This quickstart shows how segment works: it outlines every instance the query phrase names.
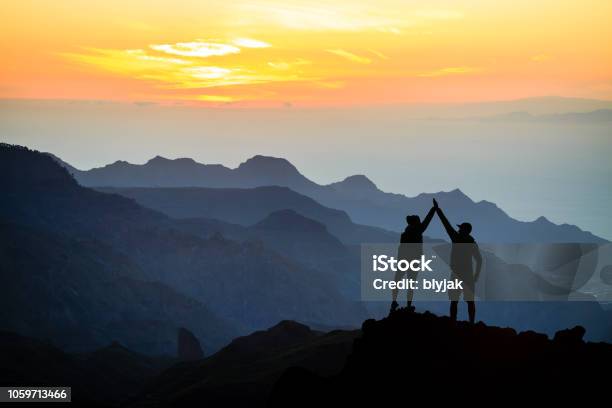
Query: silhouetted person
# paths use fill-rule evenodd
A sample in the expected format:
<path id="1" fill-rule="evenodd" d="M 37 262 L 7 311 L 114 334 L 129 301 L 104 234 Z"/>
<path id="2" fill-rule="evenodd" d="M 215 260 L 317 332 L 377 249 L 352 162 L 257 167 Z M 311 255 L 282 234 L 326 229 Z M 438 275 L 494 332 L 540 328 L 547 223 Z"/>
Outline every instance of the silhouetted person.
<path id="1" fill-rule="evenodd" d="M 398 251 L 398 260 L 404 259 L 410 261 L 421 257 L 422 253 L 423 234 L 431 221 L 436 210 L 432 206 L 422 223 L 418 215 L 410 215 L 406 217 L 406 221 L 407 225 L 404 231 L 401 235 Z M 418 272 L 410 271 L 402 272 L 398 270 L 395 275 L 394 281 L 399 281 L 407 275 L 409 279 L 416 279 Z M 390 312 L 395 311 L 398 306 L 397 299 L 398 293 L 398 289 L 392 289 L 392 302 Z M 415 309 L 412 305 L 413 293 L 412 289 L 407 288 L 407 308 L 411 311 Z"/>
<path id="2" fill-rule="evenodd" d="M 449 297 L 451 301 L 450 310 L 450 318 L 456 322 L 458 302 L 463 292 L 463 299 L 467 302 L 470 323 L 474 323 L 476 310 L 474 300 L 475 288 L 475 284 L 479 277 L 482 265 L 482 257 L 475 241 L 471 235 L 472 227 L 470 223 L 465 222 L 458 225 L 458 230 L 454 229 L 442 211 L 435 199 L 433 199 L 434 207 L 452 242 L 450 259 L 451 275 L 451 280 L 456 278 L 463 281 L 463 289 L 459 289 L 449 290 Z M 476 272 L 473 271 L 473 260 L 476 260 Z"/>

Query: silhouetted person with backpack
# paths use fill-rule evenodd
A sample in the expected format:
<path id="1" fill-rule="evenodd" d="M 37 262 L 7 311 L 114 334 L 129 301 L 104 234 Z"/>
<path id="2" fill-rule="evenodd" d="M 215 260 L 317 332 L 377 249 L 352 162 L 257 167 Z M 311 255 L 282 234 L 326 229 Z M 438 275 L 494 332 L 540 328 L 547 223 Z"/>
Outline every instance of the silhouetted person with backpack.
<path id="1" fill-rule="evenodd" d="M 475 240 L 471 235 L 472 227 L 470 223 L 465 222 L 461 224 L 457 225 L 458 230 L 454 229 L 438 205 L 437 201 L 433 199 L 434 207 L 452 242 L 450 259 L 451 275 L 451 279 L 458 279 L 463 281 L 463 289 L 457 289 L 449 290 L 449 297 L 451 301 L 450 310 L 450 316 L 453 321 L 457 321 L 457 314 L 458 302 L 462 293 L 464 299 L 468 305 L 469 319 L 471 323 L 475 323 L 475 316 L 476 312 L 474 299 L 475 289 L 475 284 L 479 277 L 482 266 L 482 257 Z M 476 260 L 476 272 L 473 271 L 473 260 Z"/>
<path id="2" fill-rule="evenodd" d="M 418 215 L 410 215 L 406 217 L 406 221 L 407 225 L 404 231 L 401 235 L 398 251 L 398 260 L 404 259 L 409 261 L 420 258 L 423 253 L 422 245 L 423 241 L 423 234 L 431 221 L 436 210 L 432 206 L 422 223 Z M 397 283 L 407 275 L 411 279 L 416 279 L 418 272 L 410 271 L 402 272 L 398 270 L 395 275 L 394 279 Z M 392 302 L 390 312 L 394 312 L 398 307 L 397 297 L 398 295 L 398 289 L 392 289 Z M 413 290 L 407 287 L 407 309 L 412 312 L 415 308 L 412 306 Z"/>

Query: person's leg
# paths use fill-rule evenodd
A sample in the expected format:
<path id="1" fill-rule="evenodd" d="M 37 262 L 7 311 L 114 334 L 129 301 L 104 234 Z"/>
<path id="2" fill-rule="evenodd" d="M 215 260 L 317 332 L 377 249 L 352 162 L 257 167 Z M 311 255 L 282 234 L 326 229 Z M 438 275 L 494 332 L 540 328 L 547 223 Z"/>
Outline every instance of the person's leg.
<path id="1" fill-rule="evenodd" d="M 472 325 L 475 321 L 475 317 L 476 313 L 475 303 L 473 300 L 469 300 L 468 302 L 467 300 L 468 308 L 469 320 Z"/>
<path id="2" fill-rule="evenodd" d="M 398 307 L 397 299 L 399 290 L 397 288 L 393 288 L 395 289 L 392 289 L 392 303 L 390 309 L 390 313 L 395 311 Z M 396 282 L 400 281 L 402 279 L 403 273 L 398 270 L 395 275 L 394 280 Z"/>
<path id="3" fill-rule="evenodd" d="M 465 280 L 464 300 L 467 302 L 469 319 L 470 323 L 474 323 L 475 321 L 476 308 L 475 307 L 475 282 L 473 279 L 472 275 L 469 275 L 469 278 Z"/>
<path id="4" fill-rule="evenodd" d="M 452 321 L 456 321 L 457 319 L 458 305 L 458 301 L 456 300 L 452 300 L 450 303 L 450 317 Z"/>
<path id="5" fill-rule="evenodd" d="M 457 289 L 449 289 L 448 294 L 450 302 L 450 317 L 453 322 L 457 321 L 458 307 L 458 303 L 460 299 L 461 295 L 461 290 Z M 451 279 L 454 279 L 455 276 L 453 272 L 451 275 Z"/>
<path id="6" fill-rule="evenodd" d="M 413 289 L 412 289 L 408 287 L 406 291 L 407 293 L 407 309 L 410 311 L 414 310 L 414 308 L 412 304 L 414 293 Z M 416 280 L 417 276 L 417 274 L 409 274 L 408 273 L 407 278 Z"/>

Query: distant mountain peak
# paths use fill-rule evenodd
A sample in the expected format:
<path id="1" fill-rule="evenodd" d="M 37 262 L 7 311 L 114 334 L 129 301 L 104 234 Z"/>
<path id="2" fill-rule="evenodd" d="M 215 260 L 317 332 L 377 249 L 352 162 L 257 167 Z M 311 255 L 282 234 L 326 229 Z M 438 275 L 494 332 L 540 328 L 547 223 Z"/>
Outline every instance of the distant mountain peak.
<path id="1" fill-rule="evenodd" d="M 546 217 L 542 216 L 540 216 L 533 222 L 538 223 L 545 224 L 549 224 L 551 223 Z"/>
<path id="2" fill-rule="evenodd" d="M 286 159 L 260 155 L 256 155 L 240 164 L 234 171 L 237 176 L 254 180 L 253 186 L 262 185 L 270 185 L 289 186 L 293 188 L 297 186 L 304 187 L 317 187 L 314 183 L 302 175 L 297 168 Z"/>
<path id="3" fill-rule="evenodd" d="M 341 181 L 330 184 L 329 187 L 330 187 L 339 192 L 355 196 L 359 196 L 366 195 L 379 192 L 380 191 L 376 185 L 369 178 L 361 174 L 350 176 Z"/>
<path id="4" fill-rule="evenodd" d="M 226 352 L 231 352 L 237 350 L 241 350 L 244 352 L 266 352 L 300 343 L 306 340 L 317 336 L 317 333 L 313 331 L 307 326 L 297 322 L 289 320 L 283 320 L 276 325 L 266 330 L 257 331 L 249 335 L 236 338 L 227 346 L 222 350 Z"/>
<path id="5" fill-rule="evenodd" d="M 377 186 L 366 176 L 362 174 L 353 175 L 346 178 L 342 181 L 343 185 L 370 190 L 378 190 Z"/>
<path id="6" fill-rule="evenodd" d="M 181 163 L 188 163 L 192 164 L 197 163 L 194 159 L 190 158 L 178 158 L 173 161 L 175 161 Z"/>
<path id="7" fill-rule="evenodd" d="M 194 165 L 200 165 L 205 166 L 205 165 L 197 163 L 194 159 L 190 158 L 180 158 L 172 159 L 166 158 L 158 155 L 148 161 L 145 165 L 150 165 L 154 166 L 159 165 L 166 166 L 189 165 L 187 166 Z"/>
<path id="8" fill-rule="evenodd" d="M 310 335 L 312 332 L 309 326 L 303 324 L 292 320 L 282 320 L 277 324 L 268 329 L 268 333 L 290 333 L 303 334 Z"/>
<path id="9" fill-rule="evenodd" d="M 290 171 L 298 173 L 297 168 L 287 160 L 283 158 L 279 158 L 270 156 L 259 155 L 255 155 L 239 165 L 238 169 L 242 169 L 271 170 Z"/>
<path id="10" fill-rule="evenodd" d="M 111 164 L 108 164 L 102 168 L 105 168 L 117 166 L 131 166 L 131 163 L 128 162 L 124 160 L 118 160 Z"/>
<path id="11" fill-rule="evenodd" d="M 159 155 L 156 156 L 148 161 L 147 161 L 146 165 L 153 164 L 159 164 L 171 162 L 172 160 L 166 158 Z"/>
<path id="12" fill-rule="evenodd" d="M 448 192 L 448 194 L 456 198 L 460 198 L 463 199 L 468 200 L 471 202 L 473 202 L 473 200 L 460 189 L 458 188 L 456 188 Z"/>
<path id="13" fill-rule="evenodd" d="M 415 197 L 424 197 L 428 198 L 433 195 L 433 198 L 436 198 L 445 196 L 449 196 L 455 199 L 459 199 L 464 200 L 466 199 L 472 202 L 471 198 L 464 193 L 463 191 L 458 188 L 448 191 L 441 191 L 434 193 L 421 193 Z"/>

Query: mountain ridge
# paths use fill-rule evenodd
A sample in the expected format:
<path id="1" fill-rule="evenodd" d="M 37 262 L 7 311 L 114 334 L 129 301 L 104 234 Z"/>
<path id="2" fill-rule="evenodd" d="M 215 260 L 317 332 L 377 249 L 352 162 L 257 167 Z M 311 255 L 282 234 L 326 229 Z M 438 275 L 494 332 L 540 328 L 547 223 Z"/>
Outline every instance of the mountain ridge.
<path id="1" fill-rule="evenodd" d="M 457 188 L 448 192 L 422 193 L 412 197 L 381 191 L 366 175 L 355 175 L 347 177 L 341 181 L 325 185 L 319 185 L 306 177 L 286 159 L 276 157 L 257 155 L 233 169 L 220 165 L 210 165 L 189 161 L 189 171 L 183 171 L 177 160 L 163 159 L 167 165 L 162 172 L 154 171 L 149 164 L 107 167 L 85 171 L 71 171 L 75 178 L 83 185 L 93 187 L 141 188 L 148 187 L 164 188 L 187 187 L 218 188 L 254 188 L 268 186 L 287 187 L 296 192 L 311 198 L 324 206 L 345 211 L 354 223 L 374 226 L 392 231 L 402 231 L 406 214 L 425 214 L 431 206 L 432 198 L 437 198 L 449 218 L 461 222 L 467 221 L 473 224 L 476 238 L 484 242 L 587 242 L 604 243 L 606 240 L 571 224 L 555 224 L 551 222 L 521 221 L 514 219 L 492 202 L 483 200 L 476 202 Z M 427 232 L 432 238 L 447 238 L 440 222 L 435 221 Z"/>
<path id="2" fill-rule="evenodd" d="M 365 314 L 365 310 L 357 303 L 343 296 L 328 274 L 285 257 L 279 252 L 253 242 L 239 242 L 227 239 L 205 238 L 187 231 L 175 220 L 161 213 L 141 206 L 132 200 L 116 194 L 107 194 L 79 185 L 73 177 L 50 156 L 18 146 L 0 145 L 0 186 L 4 193 L 0 206 L 0 218 L 25 228 L 39 230 L 80 242 L 90 243 L 95 248 L 109 248 L 109 252 L 128 258 L 136 267 L 125 271 L 129 278 L 164 284 L 185 296 L 203 303 L 217 317 L 228 323 L 239 333 L 267 326 L 273 322 L 285 319 L 299 319 L 334 325 L 355 321 Z M 210 324 L 211 333 L 197 333 L 209 351 L 218 348 L 226 339 L 215 339 L 216 334 Z M 11 314 L 18 302 L 10 303 L 7 296 L 1 296 L 7 303 L 4 309 L 17 323 L 19 314 Z M 16 249 L 36 254 L 36 248 L 24 241 L 23 245 Z M 32 257 L 44 265 L 28 271 L 32 273 L 42 269 L 49 257 Z M 95 261 L 104 265 L 110 260 L 101 255 Z M 10 242 L 11 233 L 7 232 L 1 236 Z M 9 275 L 10 270 L 0 267 L 0 271 Z M 192 324 L 179 324 L 193 330 Z M 136 329 L 124 324 L 124 329 Z"/>
<path id="3" fill-rule="evenodd" d="M 148 188 L 97 188 L 101 192 L 118 194 L 134 200 L 143 206 L 160 212 L 174 218 L 192 218 L 215 219 L 244 226 L 252 226 L 275 212 L 289 210 L 325 225 L 328 231 L 345 243 L 352 244 L 364 242 L 396 242 L 398 238 L 396 233 L 379 228 L 353 223 L 346 212 L 323 206 L 313 199 L 286 187 L 270 186 L 249 188 L 208 188 L 204 187 Z"/>

